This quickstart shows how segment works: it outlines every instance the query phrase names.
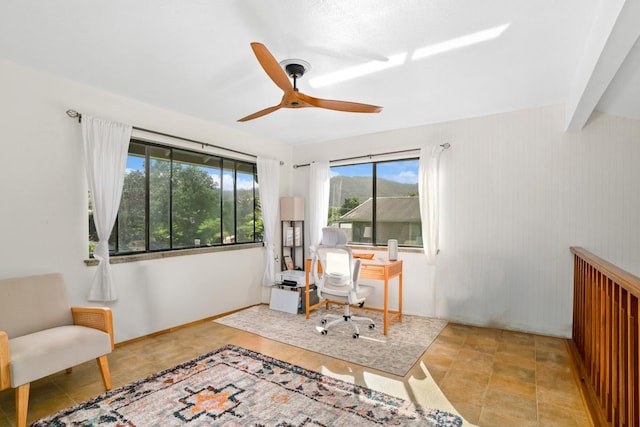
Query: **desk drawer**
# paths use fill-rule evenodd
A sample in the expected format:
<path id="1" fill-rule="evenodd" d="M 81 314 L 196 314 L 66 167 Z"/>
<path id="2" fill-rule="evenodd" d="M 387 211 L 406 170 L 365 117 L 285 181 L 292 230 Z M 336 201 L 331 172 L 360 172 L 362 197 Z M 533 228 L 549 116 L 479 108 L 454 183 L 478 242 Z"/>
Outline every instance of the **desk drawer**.
<path id="1" fill-rule="evenodd" d="M 385 275 L 385 267 L 376 265 L 361 265 L 360 278 L 369 279 L 384 279 Z"/>

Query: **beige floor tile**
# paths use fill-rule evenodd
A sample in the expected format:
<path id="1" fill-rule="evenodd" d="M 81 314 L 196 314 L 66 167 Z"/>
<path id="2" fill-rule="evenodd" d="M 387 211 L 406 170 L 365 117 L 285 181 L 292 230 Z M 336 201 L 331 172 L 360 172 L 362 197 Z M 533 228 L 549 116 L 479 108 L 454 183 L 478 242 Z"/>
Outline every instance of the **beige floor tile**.
<path id="1" fill-rule="evenodd" d="M 542 386 L 537 386 L 537 397 L 539 402 L 571 410 L 578 408 L 583 408 L 583 402 L 582 397 L 576 387 L 569 387 L 561 385 L 558 387 L 549 388 Z"/>
<path id="2" fill-rule="evenodd" d="M 535 371 L 536 367 L 535 359 L 531 358 L 522 357 L 516 356 L 506 353 L 501 352 L 497 352 L 494 356 L 494 362 L 514 366 L 531 369 Z"/>
<path id="3" fill-rule="evenodd" d="M 472 331 L 472 327 L 464 325 L 454 324 L 448 324 L 443 330 L 440 335 L 442 337 L 452 338 L 456 338 L 464 340 Z"/>
<path id="4" fill-rule="evenodd" d="M 569 366 L 554 365 L 550 366 L 542 364 L 536 364 L 536 380 L 538 385 L 549 388 L 563 388 L 567 387 L 572 388 L 575 386 L 575 380 L 572 372 Z"/>
<path id="5" fill-rule="evenodd" d="M 483 408 L 515 418 L 521 418 L 527 420 L 537 420 L 537 404 L 536 399 L 532 399 L 521 395 L 507 392 L 500 389 L 489 387 L 486 392 L 483 404 Z"/>
<path id="6" fill-rule="evenodd" d="M 497 341 L 497 337 L 501 334 L 501 330 L 490 328 L 484 328 L 472 326 L 470 327 L 470 331 L 469 335 L 479 337 L 491 338 Z"/>
<path id="7" fill-rule="evenodd" d="M 535 383 L 522 382 L 515 378 L 511 378 L 492 375 L 490 379 L 489 386 L 491 388 L 509 393 L 520 395 L 533 400 L 537 399 L 537 389 Z"/>
<path id="8" fill-rule="evenodd" d="M 484 408 L 482 412 L 478 425 L 481 427 L 536 427 L 539 425 L 536 419 L 528 419 L 520 417 L 515 417 L 498 410 Z"/>
<path id="9" fill-rule="evenodd" d="M 497 337 L 497 341 L 500 342 L 519 345 L 526 346 L 535 346 L 535 337 L 532 335 L 520 332 L 512 331 L 501 331 Z"/>
<path id="10" fill-rule="evenodd" d="M 584 411 L 576 410 L 564 407 L 560 407 L 543 402 L 538 402 L 539 419 L 540 427 L 586 427 L 590 426 L 590 421 Z"/>
<path id="11" fill-rule="evenodd" d="M 502 355 L 516 357 L 533 361 L 537 360 L 536 359 L 536 352 L 535 347 L 503 342 L 499 342 L 498 347 L 496 351 L 496 355 Z"/>
<path id="12" fill-rule="evenodd" d="M 442 339 L 437 339 L 428 349 L 428 353 L 436 353 L 446 355 L 453 358 L 457 356 L 458 352 L 463 348 L 464 342 L 465 339 L 460 341 L 456 340 L 452 340 L 446 337 Z"/>
<path id="13" fill-rule="evenodd" d="M 492 375 L 494 377 L 499 377 L 511 379 L 513 381 L 529 384 L 536 384 L 536 376 L 535 369 L 517 366 L 494 361 Z"/>
<path id="14" fill-rule="evenodd" d="M 535 335 L 535 345 L 537 349 L 543 349 L 549 351 L 553 351 L 565 354 L 567 351 L 567 347 L 566 340 L 561 338 L 543 336 Z"/>
<path id="15" fill-rule="evenodd" d="M 552 350 L 542 349 L 536 349 L 536 362 L 547 365 L 551 367 L 556 366 L 560 366 L 564 367 L 569 365 L 569 355 L 565 352 L 563 353 Z"/>
<path id="16" fill-rule="evenodd" d="M 448 371 L 449 370 L 445 368 L 441 368 L 437 366 L 429 365 L 428 369 L 436 383 L 440 383 L 444 378 Z"/>
<path id="17" fill-rule="evenodd" d="M 481 336 L 469 336 L 465 341 L 463 348 L 472 350 L 490 355 L 494 355 L 498 348 L 498 343 L 495 339 L 491 337 Z"/>
<path id="18" fill-rule="evenodd" d="M 461 414 L 463 414 L 466 421 L 475 425 L 479 425 L 482 411 L 482 406 L 463 401 L 460 401 L 454 404 L 455 409 Z"/>
<path id="19" fill-rule="evenodd" d="M 451 369 L 465 370 L 468 371 L 486 373 L 490 373 L 493 365 L 493 355 L 465 348 L 460 350 L 457 358 L 452 362 Z"/>
<path id="20" fill-rule="evenodd" d="M 446 376 L 439 385 L 444 393 L 454 406 L 458 403 L 466 403 L 471 405 L 480 406 L 483 404 L 484 395 L 489 384 L 490 374 L 458 369 L 450 369 Z"/>

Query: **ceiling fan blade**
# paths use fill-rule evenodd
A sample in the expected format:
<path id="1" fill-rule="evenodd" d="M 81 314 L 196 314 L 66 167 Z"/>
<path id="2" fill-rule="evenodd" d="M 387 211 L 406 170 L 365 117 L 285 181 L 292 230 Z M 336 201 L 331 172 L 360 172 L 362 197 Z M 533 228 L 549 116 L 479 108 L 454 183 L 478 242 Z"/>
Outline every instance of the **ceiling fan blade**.
<path id="1" fill-rule="evenodd" d="M 237 120 L 239 122 L 244 122 L 263 116 L 273 112 L 276 111 L 281 108 L 281 105 L 277 105 L 275 106 L 269 107 L 252 114 Z"/>
<path id="2" fill-rule="evenodd" d="M 309 96 L 302 93 L 297 93 L 298 97 L 305 102 L 315 107 L 348 112 L 371 113 L 377 113 L 382 111 L 382 107 L 373 105 L 344 101 L 322 99 Z"/>
<path id="3" fill-rule="evenodd" d="M 262 67 L 275 84 L 285 92 L 293 91 L 293 86 L 288 76 L 278 62 L 263 44 L 256 42 L 252 42 L 251 45 L 255 55 Z"/>

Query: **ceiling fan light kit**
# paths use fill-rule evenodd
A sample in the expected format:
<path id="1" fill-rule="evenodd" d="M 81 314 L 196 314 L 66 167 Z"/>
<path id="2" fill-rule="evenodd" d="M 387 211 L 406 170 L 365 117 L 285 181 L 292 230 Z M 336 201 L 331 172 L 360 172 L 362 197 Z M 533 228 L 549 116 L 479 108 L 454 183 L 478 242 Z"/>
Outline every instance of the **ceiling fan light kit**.
<path id="1" fill-rule="evenodd" d="M 303 76 L 310 68 L 310 64 L 306 61 L 298 59 L 288 59 L 279 63 L 262 43 L 252 42 L 251 46 L 257 59 L 266 73 L 272 80 L 284 93 L 280 104 L 262 110 L 237 120 L 242 123 L 276 111 L 281 108 L 291 108 L 314 107 L 346 112 L 377 113 L 381 111 L 383 107 L 346 101 L 330 100 L 312 97 L 300 92 L 297 87 L 297 80 Z M 289 78 L 289 77 L 293 80 L 293 85 Z"/>

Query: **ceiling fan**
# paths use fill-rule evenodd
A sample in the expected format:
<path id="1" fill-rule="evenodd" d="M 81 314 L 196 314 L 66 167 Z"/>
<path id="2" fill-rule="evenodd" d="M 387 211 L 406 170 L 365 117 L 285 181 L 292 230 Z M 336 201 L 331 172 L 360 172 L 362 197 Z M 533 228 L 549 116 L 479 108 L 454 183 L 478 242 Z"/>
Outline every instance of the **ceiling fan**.
<path id="1" fill-rule="evenodd" d="M 345 101 L 331 100 L 315 98 L 300 92 L 297 87 L 297 80 L 303 76 L 308 67 L 303 66 L 304 61 L 290 62 L 285 65 L 286 72 L 265 46 L 257 42 L 252 42 L 251 46 L 258 60 L 262 67 L 275 84 L 285 92 L 279 105 L 266 108 L 255 113 L 249 115 L 238 120 L 238 122 L 243 122 L 257 118 L 276 111 L 281 108 L 292 108 L 315 107 L 348 112 L 371 113 L 377 113 L 381 111 L 382 107 L 366 104 Z M 292 78 L 293 84 L 290 82 L 288 75 Z"/>

